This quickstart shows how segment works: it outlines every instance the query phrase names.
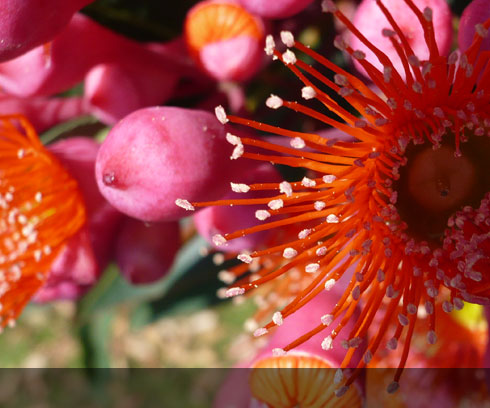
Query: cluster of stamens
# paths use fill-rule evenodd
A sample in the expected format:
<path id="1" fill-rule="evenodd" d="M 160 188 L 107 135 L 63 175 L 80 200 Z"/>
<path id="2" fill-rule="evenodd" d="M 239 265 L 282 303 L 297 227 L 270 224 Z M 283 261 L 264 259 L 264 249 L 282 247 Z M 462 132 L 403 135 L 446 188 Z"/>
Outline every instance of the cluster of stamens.
<path id="1" fill-rule="evenodd" d="M 281 353 L 287 352 L 337 322 L 334 328 L 320 345 L 325 350 L 331 349 L 334 340 L 359 309 L 359 316 L 343 346 L 348 350 L 340 368 L 348 368 L 355 349 L 362 347 L 363 355 L 352 375 L 345 379 L 339 393 L 352 383 L 362 368 L 369 364 L 384 338 L 388 349 L 396 349 L 399 341 L 403 340 L 402 357 L 389 392 L 395 392 L 406 360 L 420 307 L 428 315 L 427 342 L 433 345 L 437 339 L 435 328 L 435 304 L 442 301 L 445 312 L 463 308 L 463 300 L 480 299 L 477 294 L 488 290 L 490 285 L 469 291 L 468 281 L 489 283 L 472 266 L 482 261 L 488 269 L 488 194 L 477 211 L 470 207 L 452 216 L 439 244 L 411 236 L 408 223 L 399 212 L 397 183 L 402 168 L 407 165 L 410 147 L 425 143 L 434 150 L 450 145 L 456 159 L 462 157 L 462 144 L 475 137 L 490 137 L 490 76 L 485 66 L 489 55 L 478 53 L 482 38 L 487 35 L 490 21 L 477 27 L 477 34 L 471 47 L 459 57 L 455 52 L 447 58 L 440 55 L 435 41 L 431 9 L 418 10 L 411 0 L 406 0 L 423 28 L 430 56 L 423 62 L 415 55 L 405 35 L 382 3 L 377 3 L 393 27 L 383 30 L 383 35 L 389 38 L 403 63 L 404 77 L 396 70 L 388 57 L 368 41 L 330 1 L 323 2 L 324 9 L 332 13 L 375 54 L 384 67 L 381 72 L 366 60 L 364 53 L 337 39 L 334 44 L 360 63 L 384 96 L 379 96 L 361 81 L 294 39 L 290 32 L 281 32 L 281 39 L 287 50 L 279 53 L 271 36 L 266 39 L 266 53 L 285 64 L 303 83 L 302 95 L 305 100 L 314 99 L 343 121 L 338 120 L 302 104 L 272 95 L 265 104 L 272 109 L 288 108 L 341 130 L 355 142 L 326 139 L 314 134 L 288 130 L 226 114 L 221 106 L 216 109 L 217 118 L 223 123 L 230 122 L 291 138 L 290 147 L 280 146 L 259 139 L 229 135 L 228 139 L 240 152 L 235 156 L 307 169 L 308 173 L 301 181 L 253 184 L 239 187 L 240 191 L 270 190 L 277 193 L 269 198 L 230 200 L 191 204 L 197 207 L 211 205 L 263 205 L 268 207 L 256 212 L 256 217 L 262 224 L 214 238 L 215 245 L 226 245 L 227 241 L 247 234 L 270 229 L 281 231 L 280 238 L 264 249 L 237 255 L 244 264 L 229 270 L 236 280 L 224 296 L 237 296 L 264 285 L 270 285 L 269 299 L 260 298 L 256 320 L 272 315 L 272 320 L 262 327 L 255 328 L 254 336 L 264 335 L 324 290 L 330 290 L 347 273 L 351 278 L 335 307 L 320 319 L 318 326 L 281 349 Z M 297 50 L 332 72 L 333 80 L 296 57 Z M 368 340 L 368 329 L 380 309 L 384 313 L 377 334 Z M 350 104 L 357 114 L 347 110 L 321 88 L 320 84 L 327 87 Z M 265 154 L 248 152 L 246 145 L 272 152 Z M 442 285 L 449 289 L 449 298 L 441 299 Z M 256 259 L 259 263 L 251 275 L 245 274 Z M 441 196 L 448 195 L 447 187 L 440 185 Z M 453 273 L 450 263 L 455 261 L 459 272 Z"/>

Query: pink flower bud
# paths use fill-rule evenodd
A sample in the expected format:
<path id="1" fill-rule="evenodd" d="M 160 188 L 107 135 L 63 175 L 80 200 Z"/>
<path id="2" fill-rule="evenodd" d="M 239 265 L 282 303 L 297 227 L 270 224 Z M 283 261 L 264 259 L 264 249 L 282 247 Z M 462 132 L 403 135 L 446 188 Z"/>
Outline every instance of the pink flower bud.
<path id="1" fill-rule="evenodd" d="M 0 64 L 0 85 L 9 93 L 20 96 L 49 95 L 66 90 L 82 80 L 89 68 L 105 59 L 109 50 L 107 46 L 115 42 L 116 35 L 94 22 L 84 15 L 76 14 L 69 23 L 47 47 L 40 46 L 13 60 Z"/>
<path id="2" fill-rule="evenodd" d="M 200 67 L 212 77 L 217 80 L 246 80 L 255 74 L 260 66 L 263 56 L 263 43 L 264 29 L 262 21 L 248 12 L 235 2 L 223 0 L 201 1 L 188 12 L 185 23 L 185 36 L 189 51 Z"/>
<path id="3" fill-rule="evenodd" d="M 164 103 L 170 98 L 177 84 L 179 77 L 176 73 L 163 70 L 159 65 L 142 63 L 137 58 L 133 64 L 122 64 L 118 63 L 98 65 L 91 69 L 85 78 L 85 85 L 84 90 L 86 98 L 94 115 L 107 124 L 113 124 L 135 110 L 148 106 Z"/>
<path id="4" fill-rule="evenodd" d="M 461 51 L 468 49 L 472 42 L 476 31 L 474 26 L 484 23 L 490 16 L 490 6 L 488 0 L 473 0 L 465 9 L 461 17 L 460 22 L 458 36 L 458 44 Z M 481 50 L 490 50 L 490 35 L 487 31 L 486 38 L 483 39 Z M 482 31 L 483 34 L 486 31 Z"/>
<path id="5" fill-rule="evenodd" d="M 76 14 L 69 23 L 48 46 L 40 46 L 13 60 L 0 64 L 0 85 L 8 93 L 20 96 L 47 95 L 55 94 L 68 89 L 83 80 L 86 73 L 96 65 L 104 63 L 115 63 L 133 67 L 147 67 L 146 72 L 151 72 L 152 79 L 159 68 L 163 74 L 169 72 L 173 65 L 168 57 L 161 57 L 158 53 L 147 48 L 141 44 L 126 38 L 109 30 L 81 14 Z"/>
<path id="6" fill-rule="evenodd" d="M 253 0 L 239 0 L 242 6 L 246 8 L 250 12 L 265 18 L 276 19 L 286 18 L 295 15 L 307 7 L 314 0 L 289 0 L 275 1 Z"/>
<path id="7" fill-rule="evenodd" d="M 179 224 L 175 221 L 171 222 L 147 224 L 138 220 L 126 217 L 123 222 L 120 228 L 116 244 L 115 255 L 116 261 L 123 276 L 132 284 L 149 284 L 158 280 L 167 274 L 173 262 L 175 256 L 180 246 Z"/>
<path id="8" fill-rule="evenodd" d="M 375 0 L 363 0 L 357 9 L 353 22 L 356 28 L 375 46 L 386 54 L 402 78 L 406 78 L 402 63 L 389 37 L 383 34 L 383 29 L 393 29 L 377 4 Z M 405 35 L 416 56 L 420 60 L 428 60 L 429 52 L 422 30 L 413 30 L 419 23 L 417 17 L 404 1 L 394 0 L 384 0 L 383 3 L 389 11 Z M 452 39 L 452 17 L 450 8 L 446 0 L 413 0 L 415 5 L 422 10 L 427 7 L 431 8 L 433 12 L 432 22 L 433 20 L 436 41 L 441 55 L 447 55 L 450 50 Z M 365 59 L 383 72 L 384 68 L 375 55 L 356 37 L 352 35 L 349 42 L 353 50 L 359 50 L 366 54 Z M 354 66 L 362 73 L 367 75 L 359 60 L 354 58 Z"/>
<path id="9" fill-rule="evenodd" d="M 86 103 L 82 98 L 76 97 L 69 97 L 65 98 L 57 97 L 48 98 L 42 97 L 38 97 L 24 98 L 6 94 L 0 93 L 0 111 L 3 114 L 21 114 L 27 117 L 39 133 L 56 125 L 87 113 Z"/>
<path id="10" fill-rule="evenodd" d="M 208 112 L 171 107 L 151 107 L 136 111 L 124 118 L 110 131 L 99 152 L 96 163 L 96 177 L 100 191 L 112 205 L 127 215 L 146 221 L 161 221 L 175 219 L 186 215 L 186 211 L 175 204 L 176 200 L 198 201 L 220 198 L 229 186 L 229 159 L 233 147 L 225 141 L 225 129 L 212 114 Z M 189 210 L 193 207 L 185 205 Z"/>
<path id="11" fill-rule="evenodd" d="M 238 252 L 260 247 L 263 242 L 270 236 L 270 231 L 264 231 L 252 234 L 239 238 L 231 240 L 223 245 L 216 245 L 213 241 L 213 237 L 217 234 L 223 235 L 227 233 L 261 224 L 267 221 L 259 221 L 256 216 L 256 211 L 269 210 L 266 204 L 262 205 L 232 206 L 217 206 L 209 207 L 199 212 L 193 217 L 198 231 L 212 246 L 219 250 L 227 252 Z M 242 167 L 241 173 L 237 175 L 233 187 L 237 191 L 241 190 L 246 190 L 249 184 L 261 182 L 279 183 L 283 180 L 275 167 L 268 163 L 258 165 L 254 163 L 251 165 Z M 267 197 L 269 193 L 262 191 L 234 192 L 230 188 L 229 192 L 223 198 L 224 200 L 229 199 L 250 199 Z"/>
<path id="12" fill-rule="evenodd" d="M 0 7 L 1 24 L 0 25 L 0 63 L 21 55 L 33 48 L 43 44 L 51 40 L 67 25 L 74 13 L 94 0 L 10 0 L 1 2 Z"/>

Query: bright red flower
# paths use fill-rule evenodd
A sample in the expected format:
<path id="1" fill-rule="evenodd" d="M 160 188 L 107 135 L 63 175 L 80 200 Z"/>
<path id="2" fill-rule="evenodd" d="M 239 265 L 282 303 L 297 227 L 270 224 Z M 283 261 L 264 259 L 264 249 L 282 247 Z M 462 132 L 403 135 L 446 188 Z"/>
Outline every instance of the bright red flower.
<path id="1" fill-rule="evenodd" d="M 321 322 L 283 348 L 288 351 L 320 332 L 329 330 L 321 346 L 328 347 L 352 318 L 356 321 L 349 333 L 348 351 L 340 367 L 347 367 L 360 339 L 366 338 L 374 318 L 379 322 L 379 329 L 369 340 L 357 369 L 343 384 L 349 386 L 383 345 L 394 350 L 401 341 L 402 350 L 394 381 L 387 390 L 395 392 L 407 359 L 419 308 L 425 308 L 427 315 L 426 339 L 431 344 L 436 343 L 436 302 L 441 302 L 445 312 L 463 307 L 463 300 L 484 303 L 490 302 L 489 252 L 490 248 L 490 198 L 487 160 L 490 149 L 490 77 L 489 52 L 479 52 L 483 38 L 487 36 L 490 21 L 478 26 L 472 45 L 465 52 L 442 56 L 435 40 L 431 8 L 419 10 L 411 0 L 404 0 L 420 23 L 429 52 L 428 60 L 420 60 L 414 53 L 406 36 L 381 1 L 376 2 L 392 27 L 382 27 L 402 60 L 405 80 L 382 51 L 369 42 L 330 0 L 322 3 L 325 11 L 332 12 L 377 58 L 384 68 L 376 69 L 363 54 L 337 39 L 336 45 L 359 61 L 380 92 L 374 92 L 360 80 L 294 39 L 290 32 L 281 32 L 281 39 L 288 48 L 284 53 L 277 51 L 271 36 L 266 41 L 266 52 L 283 62 L 303 83 L 302 95 L 306 100 L 314 98 L 330 112 L 323 113 L 306 105 L 272 96 L 266 102 L 273 109 L 285 107 L 337 128 L 355 138 L 357 142 L 326 140 L 315 134 L 288 130 L 226 114 L 222 108 L 217 108 L 217 117 L 222 123 L 231 122 L 291 138 L 291 148 L 251 138 L 229 138 L 242 157 L 305 168 L 313 173 L 310 177 L 294 183 L 253 184 L 249 190 L 271 190 L 270 198 L 191 203 L 195 207 L 210 205 L 266 205 L 271 216 L 261 225 L 216 237 L 216 242 L 223 243 L 252 232 L 276 229 L 277 244 L 267 249 L 237 256 L 246 264 L 231 270 L 238 279 L 226 293 L 230 296 L 239 295 L 267 284 L 270 295 L 264 295 L 262 313 L 280 309 L 285 320 L 324 290 L 329 290 L 344 274 L 350 281 L 343 295 L 334 308 L 325 312 L 341 320 L 332 330 Z M 297 52 L 305 54 L 323 69 L 330 71 L 329 77 L 301 60 Z M 264 334 L 276 324 L 270 321 L 255 334 Z M 259 147 L 271 153 L 250 153 L 248 146 Z M 352 316 L 357 307 L 361 307 L 359 318 Z M 253 273 L 245 273 L 251 264 Z M 314 151 L 301 150 L 306 146 Z"/>

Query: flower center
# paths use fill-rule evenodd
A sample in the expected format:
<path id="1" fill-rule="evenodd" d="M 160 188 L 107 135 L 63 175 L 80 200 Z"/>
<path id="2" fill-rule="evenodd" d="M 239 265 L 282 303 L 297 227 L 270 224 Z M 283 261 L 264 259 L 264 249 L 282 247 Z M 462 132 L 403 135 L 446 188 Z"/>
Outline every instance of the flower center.
<path id="1" fill-rule="evenodd" d="M 400 169 L 400 178 L 395 184 L 395 189 L 398 193 L 397 208 L 401 217 L 408 224 L 408 233 L 418 239 L 427 241 L 433 244 L 440 245 L 450 216 L 466 205 L 477 207 L 490 186 L 490 178 L 486 169 L 486 158 L 490 152 L 490 144 L 487 138 L 473 137 L 461 145 L 462 155 L 456 155 L 454 146 L 450 144 L 444 144 L 435 150 L 431 147 L 426 145 L 410 145 L 406 150 L 407 165 Z"/>

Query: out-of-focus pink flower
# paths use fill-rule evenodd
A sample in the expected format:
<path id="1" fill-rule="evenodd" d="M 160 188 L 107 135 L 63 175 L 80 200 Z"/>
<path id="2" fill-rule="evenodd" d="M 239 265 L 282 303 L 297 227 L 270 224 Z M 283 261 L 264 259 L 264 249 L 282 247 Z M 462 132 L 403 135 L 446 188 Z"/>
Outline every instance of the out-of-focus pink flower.
<path id="1" fill-rule="evenodd" d="M 261 19 L 251 14 L 234 1 L 226 0 L 207 0 L 199 3 L 188 12 L 185 23 L 185 38 L 190 52 L 200 67 L 212 77 L 217 80 L 235 80 L 239 81 L 248 79 L 254 75 L 259 68 L 263 58 L 263 47 L 264 27 Z"/>
<path id="2" fill-rule="evenodd" d="M 161 57 L 155 52 L 134 41 L 128 39 L 109 30 L 81 14 L 76 14 L 69 23 L 47 47 L 40 46 L 13 60 L 0 64 L 0 84 L 6 92 L 20 96 L 49 95 L 58 93 L 67 89 L 82 81 L 86 73 L 96 65 L 106 63 L 117 63 L 135 61 L 132 66 L 152 65 L 156 69 L 161 68 L 162 76 L 169 71 L 172 64 L 170 59 Z"/>
<path id="3" fill-rule="evenodd" d="M 466 8 L 461 16 L 458 34 L 458 44 L 461 51 L 467 50 L 471 44 L 473 40 L 475 32 L 475 25 L 484 23 L 490 16 L 490 4 L 488 0 L 473 0 Z M 490 35 L 486 34 L 486 37 L 483 41 L 480 50 L 490 50 Z M 487 31 L 482 26 L 478 26 L 481 34 L 485 34 Z"/>
<path id="4" fill-rule="evenodd" d="M 217 234 L 223 234 L 228 231 L 234 231 L 260 224 L 263 217 L 267 217 L 267 212 L 263 206 L 253 205 L 248 206 L 223 206 L 209 207 L 199 212 L 193 217 L 198 231 L 208 242 L 216 248 L 228 252 L 237 252 L 254 248 L 258 248 L 270 235 L 268 231 L 263 231 L 242 237 L 229 242 L 224 245 L 216 245 L 213 241 L 213 237 Z M 247 198 L 251 199 L 264 197 L 263 191 L 257 190 L 253 191 L 249 191 L 249 185 L 259 181 L 262 183 L 266 182 L 279 184 L 282 180 L 278 171 L 270 163 L 265 163 L 258 165 L 254 163 L 248 167 L 242 168 L 241 174 L 237 175 L 237 180 L 231 184 L 231 191 L 223 197 L 223 200 L 237 198 Z"/>
<path id="5" fill-rule="evenodd" d="M 174 221 L 170 222 L 148 224 L 141 221 L 126 217 L 122 223 L 118 233 L 115 251 L 115 259 L 123 276 L 132 284 L 150 284 L 160 279 L 168 273 L 181 242 L 178 222 Z"/>
<path id="6" fill-rule="evenodd" d="M 289 17 L 294 15 L 306 8 L 314 0 L 279 0 L 275 1 L 253 0 L 239 0 L 240 3 L 250 12 L 265 18 L 276 19 Z"/>
<path id="7" fill-rule="evenodd" d="M 21 55 L 26 52 L 35 47 L 43 44 L 51 40 L 67 25 L 74 13 L 94 0 L 8 0 L 0 2 L 0 63 Z"/>
<path id="8" fill-rule="evenodd" d="M 112 205 L 127 215 L 146 221 L 161 221 L 172 220 L 186 215 L 185 209 L 190 210 L 194 208 L 185 200 L 195 200 L 201 198 L 221 197 L 229 186 L 231 174 L 229 174 L 230 162 L 228 158 L 232 153 L 232 148 L 225 140 L 226 129 L 208 112 L 172 107 L 152 107 L 138 110 L 129 115 L 115 125 L 102 145 L 97 158 L 96 167 L 96 176 L 99 188 L 102 193 Z M 176 199 L 181 208 L 175 205 Z"/>
<path id="9" fill-rule="evenodd" d="M 398 73 L 405 78 L 404 67 L 391 40 L 400 41 L 398 36 L 377 4 L 376 0 L 363 0 L 357 9 L 353 21 L 354 25 L 367 39 L 373 45 L 382 50 L 390 59 Z M 415 15 L 404 1 L 396 0 L 386 0 L 382 2 L 392 15 L 394 20 L 406 37 L 414 55 L 421 60 L 426 60 L 429 56 L 429 52 L 423 32 L 419 28 L 418 21 Z M 413 0 L 416 6 L 423 11 L 426 7 L 431 7 L 436 41 L 441 55 L 448 55 L 452 40 L 452 17 L 450 8 L 446 0 Z M 359 59 L 364 58 L 383 72 L 384 66 L 378 60 L 372 51 L 355 35 L 350 36 L 348 43 L 355 50 L 359 50 Z M 356 68 L 364 75 L 368 75 L 356 58 L 352 59 Z"/>
<path id="10" fill-rule="evenodd" d="M 46 283 L 36 295 L 36 300 L 44 302 L 60 299 L 73 299 L 79 297 L 94 283 L 109 260 L 113 248 L 114 234 L 121 215 L 103 198 L 98 189 L 95 180 L 95 159 L 100 145 L 92 139 L 84 137 L 75 137 L 54 143 L 48 148 L 77 181 L 85 201 L 88 217 L 86 226 L 71 238 L 53 264 L 48 277 Z"/>
<path id="11" fill-rule="evenodd" d="M 3 114 L 21 114 L 27 117 L 39 133 L 55 125 L 84 114 L 88 112 L 86 104 L 83 98 L 75 97 L 66 97 L 68 98 L 54 97 L 49 98 L 43 97 L 35 97 L 25 98 L 3 93 L 0 93 L 0 111 Z"/>

